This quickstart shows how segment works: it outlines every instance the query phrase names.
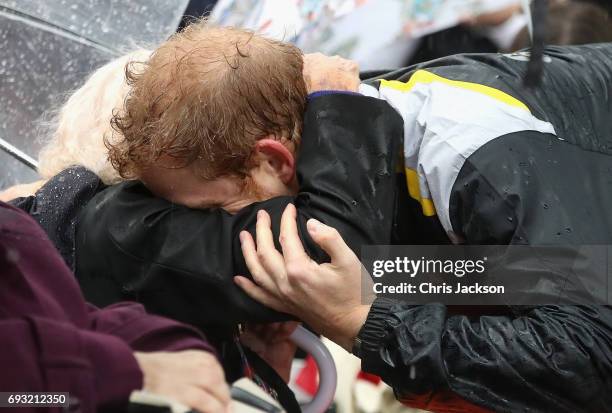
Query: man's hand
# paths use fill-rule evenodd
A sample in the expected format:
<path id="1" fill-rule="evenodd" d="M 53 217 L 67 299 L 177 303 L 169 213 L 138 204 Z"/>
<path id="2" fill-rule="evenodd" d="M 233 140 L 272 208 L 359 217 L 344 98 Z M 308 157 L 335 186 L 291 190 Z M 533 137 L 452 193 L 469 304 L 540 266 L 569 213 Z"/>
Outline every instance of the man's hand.
<path id="1" fill-rule="evenodd" d="M 344 242 L 336 230 L 312 219 L 307 222 L 308 231 L 312 238 L 331 258 L 331 263 L 317 264 L 307 255 L 299 238 L 296 223 L 296 208 L 290 204 L 282 214 L 280 239 L 283 255 L 276 251 L 270 226 L 270 217 L 264 210 L 259 210 L 256 229 L 257 245 L 249 233 L 243 231 L 240 236 L 244 256 L 255 283 L 243 276 L 235 276 L 235 281 L 251 297 L 276 310 L 295 315 L 316 330 L 350 351 L 352 347 L 353 340 L 366 320 L 370 305 L 362 302 L 362 267 L 357 257 Z M 367 282 L 371 283 L 369 276 L 365 273 Z M 373 297 L 369 296 L 367 302 L 371 303 Z"/>
<path id="2" fill-rule="evenodd" d="M 289 381 L 292 362 L 294 358 L 296 350 L 296 344 L 289 338 L 300 323 L 291 321 L 266 324 L 249 324 L 240 337 L 241 342 L 257 354 L 264 360 L 287 382 Z"/>
<path id="3" fill-rule="evenodd" d="M 202 413 L 229 413 L 230 394 L 222 368 L 213 355 L 203 351 L 193 351 L 172 352 L 134 353 L 137 361 L 143 373 L 143 389 L 152 393 L 169 397 Z"/>
<path id="4" fill-rule="evenodd" d="M 342 58 L 338 56 L 329 57 L 320 53 L 304 54 L 304 64 L 303 73 L 308 93 L 325 90 L 348 91 L 357 92 L 360 84 L 359 72 L 359 68 L 356 62 Z"/>

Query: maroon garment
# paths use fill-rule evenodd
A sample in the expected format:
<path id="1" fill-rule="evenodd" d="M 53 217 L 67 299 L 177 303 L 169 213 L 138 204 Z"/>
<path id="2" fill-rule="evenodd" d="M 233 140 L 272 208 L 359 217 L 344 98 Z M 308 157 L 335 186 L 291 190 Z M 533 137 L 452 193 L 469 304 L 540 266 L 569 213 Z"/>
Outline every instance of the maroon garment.
<path id="1" fill-rule="evenodd" d="M 188 326 L 160 317 L 147 314 L 141 304 L 121 303 L 100 310 L 86 303 L 74 277 L 42 229 L 23 211 L 0 202 L 0 391 L 57 391 L 68 392 L 79 401 L 83 412 L 92 412 L 97 408 L 124 404 L 132 391 L 142 387 L 142 375 L 132 351 L 174 351 L 188 349 L 213 350 L 198 331 Z"/>

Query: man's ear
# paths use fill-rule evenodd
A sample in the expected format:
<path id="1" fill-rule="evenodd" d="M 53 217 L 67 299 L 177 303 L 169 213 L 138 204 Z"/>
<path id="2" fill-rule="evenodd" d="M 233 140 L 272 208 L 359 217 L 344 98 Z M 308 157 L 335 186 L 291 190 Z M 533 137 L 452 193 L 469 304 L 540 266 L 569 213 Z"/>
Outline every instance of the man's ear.
<path id="1" fill-rule="evenodd" d="M 289 149 L 279 140 L 271 138 L 265 138 L 257 141 L 254 150 L 254 158 L 260 167 L 268 166 L 279 177 L 284 184 L 288 184 L 294 179 L 295 173 L 295 158 L 293 152 Z"/>

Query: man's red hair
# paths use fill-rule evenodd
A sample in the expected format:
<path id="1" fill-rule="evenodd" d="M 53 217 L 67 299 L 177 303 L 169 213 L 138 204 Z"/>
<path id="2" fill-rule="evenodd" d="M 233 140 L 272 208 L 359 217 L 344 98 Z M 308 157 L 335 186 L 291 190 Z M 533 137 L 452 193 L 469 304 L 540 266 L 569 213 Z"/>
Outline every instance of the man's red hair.
<path id="1" fill-rule="evenodd" d="M 246 175 L 250 155 L 256 141 L 269 135 L 299 143 L 307 92 L 302 72 L 303 62 L 301 50 L 292 45 L 262 37 L 243 29 L 216 27 L 203 20 L 192 24 L 173 36 L 156 50 L 148 61 L 125 67 L 128 82 L 132 87 L 123 107 L 112 119 L 113 128 L 122 136 L 116 143 L 107 142 L 111 162 L 124 178 L 139 177 L 139 172 L 154 164 L 176 168 L 190 166 L 205 180 L 225 175 Z"/>

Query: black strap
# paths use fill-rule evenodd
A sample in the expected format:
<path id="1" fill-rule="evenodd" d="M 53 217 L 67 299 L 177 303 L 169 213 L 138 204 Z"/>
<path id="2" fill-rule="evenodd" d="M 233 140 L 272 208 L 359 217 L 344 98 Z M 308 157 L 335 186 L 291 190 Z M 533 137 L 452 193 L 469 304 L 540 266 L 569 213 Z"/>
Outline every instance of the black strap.
<path id="1" fill-rule="evenodd" d="M 293 392 L 281 377 L 277 374 L 275 370 L 271 367 L 255 353 L 244 346 L 244 351 L 252 368 L 256 371 L 259 376 L 265 379 L 267 385 L 276 392 L 277 399 L 280 404 L 287 413 L 300 413 L 301 409 L 297 401 Z"/>

